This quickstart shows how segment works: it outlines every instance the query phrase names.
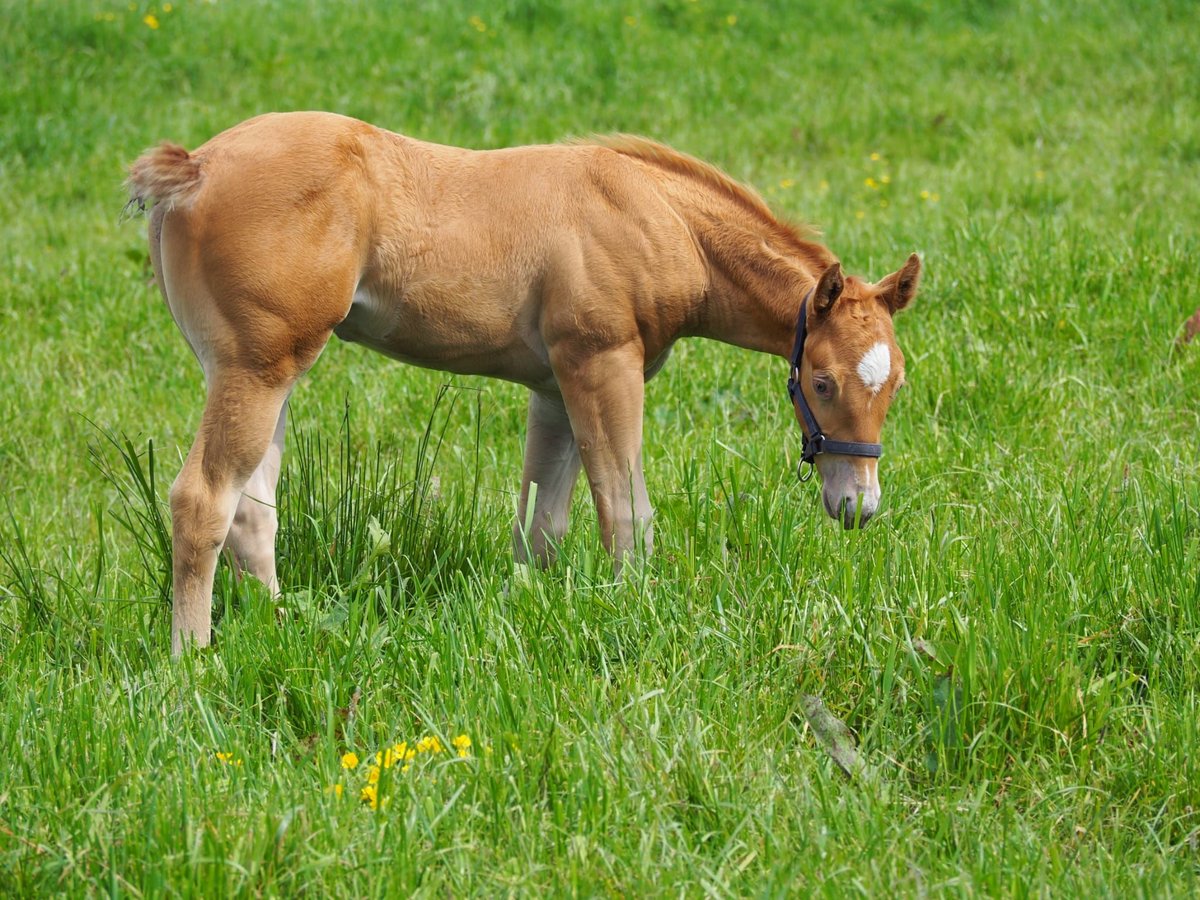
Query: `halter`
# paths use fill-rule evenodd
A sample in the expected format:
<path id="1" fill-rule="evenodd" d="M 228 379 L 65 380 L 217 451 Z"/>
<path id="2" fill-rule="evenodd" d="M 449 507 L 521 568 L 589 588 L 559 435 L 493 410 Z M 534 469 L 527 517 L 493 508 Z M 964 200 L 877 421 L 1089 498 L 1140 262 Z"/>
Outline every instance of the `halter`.
<path id="1" fill-rule="evenodd" d="M 821 429 L 804 395 L 799 382 L 802 356 L 807 334 L 807 303 L 812 294 L 811 289 L 802 302 L 796 327 L 795 341 L 790 359 L 790 372 L 787 387 L 795 409 L 797 419 L 803 426 L 802 458 L 797 470 L 798 477 L 803 483 L 811 478 L 816 456 L 824 453 L 872 458 L 879 458 L 882 454 L 882 444 L 833 440 L 828 438 Z M 807 463 L 809 467 L 806 472 L 803 467 Z"/>

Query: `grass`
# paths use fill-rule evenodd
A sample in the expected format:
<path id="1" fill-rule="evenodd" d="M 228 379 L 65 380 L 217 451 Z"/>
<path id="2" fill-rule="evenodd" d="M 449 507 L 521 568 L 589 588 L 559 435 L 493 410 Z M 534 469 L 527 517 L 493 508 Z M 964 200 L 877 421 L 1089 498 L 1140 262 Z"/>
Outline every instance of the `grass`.
<path id="1" fill-rule="evenodd" d="M 0 108 L 0 485 L 0 893 L 145 894 L 631 894 L 1186 895 L 1200 878 L 1200 453 L 1200 352 L 1172 349 L 1181 321 L 1198 306 L 1196 210 L 1200 204 L 1200 13 L 1188 2 L 776 4 L 503 0 L 488 5 L 283 2 L 142 4 L 2 1 Z M 336 344 L 294 394 L 280 533 L 281 613 L 256 585 L 219 572 L 215 649 L 171 663 L 163 499 L 196 425 L 204 391 L 199 371 L 149 281 L 142 223 L 120 222 L 122 165 L 162 137 L 193 145 L 251 114 L 285 108 L 330 108 L 429 139 L 482 148 L 621 129 L 661 138 L 758 186 L 781 215 L 817 224 L 850 271 L 878 278 L 919 250 L 928 270 L 921 298 L 897 321 L 910 381 L 885 430 L 884 509 L 866 532 L 846 534 L 826 522 L 815 490 L 791 477 L 799 447 L 778 361 L 710 343 L 685 342 L 648 389 L 646 455 L 659 552 L 640 580 L 612 585 L 583 489 L 558 567 L 513 581 L 508 532 L 520 468 L 524 391 L 509 385 L 415 370 Z M 377 810 L 357 798 L 373 756 L 398 741 L 470 736 L 470 754 L 422 752 L 407 773 L 381 768 Z M 844 778 L 805 711 L 812 696 L 852 730 L 860 767 Z"/>

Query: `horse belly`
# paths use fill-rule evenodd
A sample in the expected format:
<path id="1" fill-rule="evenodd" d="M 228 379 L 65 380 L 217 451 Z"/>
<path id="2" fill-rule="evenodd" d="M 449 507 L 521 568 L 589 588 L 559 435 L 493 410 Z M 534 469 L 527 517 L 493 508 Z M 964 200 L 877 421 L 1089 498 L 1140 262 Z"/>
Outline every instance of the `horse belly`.
<path id="1" fill-rule="evenodd" d="M 538 387 L 553 379 L 546 350 L 532 322 L 525 326 L 518 311 L 497 310 L 494 304 L 475 302 L 467 298 L 449 308 L 441 303 L 429 308 L 405 298 L 380 295 L 360 287 L 355 294 L 347 316 L 333 331 L 340 339 L 360 344 L 397 360 L 418 366 L 463 374 L 489 375 Z"/>

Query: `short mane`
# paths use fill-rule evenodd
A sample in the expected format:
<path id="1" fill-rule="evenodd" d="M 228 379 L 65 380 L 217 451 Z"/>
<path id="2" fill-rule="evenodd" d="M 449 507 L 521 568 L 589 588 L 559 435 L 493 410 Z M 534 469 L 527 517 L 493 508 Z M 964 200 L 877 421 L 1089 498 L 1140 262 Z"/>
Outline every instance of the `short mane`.
<path id="1" fill-rule="evenodd" d="M 672 172 L 698 180 L 742 206 L 768 219 L 776 219 L 760 195 L 752 188 L 736 181 L 713 165 L 663 144 L 641 136 L 619 133 L 617 134 L 592 136 L 580 142 L 606 147 L 626 156 L 636 158 Z"/>
<path id="2" fill-rule="evenodd" d="M 735 180 L 713 165 L 661 143 L 635 135 L 618 133 L 609 135 L 594 135 L 581 139 L 577 143 L 601 146 L 676 174 L 698 181 L 763 220 L 766 225 L 801 255 L 820 264 L 822 269 L 834 260 L 826 247 L 805 239 L 815 231 L 807 226 L 799 227 L 778 219 L 760 195 L 752 188 Z"/>

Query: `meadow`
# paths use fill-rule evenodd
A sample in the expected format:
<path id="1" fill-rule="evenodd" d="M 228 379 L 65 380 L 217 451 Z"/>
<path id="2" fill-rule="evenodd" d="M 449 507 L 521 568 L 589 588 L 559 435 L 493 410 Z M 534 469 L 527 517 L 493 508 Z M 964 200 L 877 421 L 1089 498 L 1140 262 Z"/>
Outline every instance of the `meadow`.
<path id="1" fill-rule="evenodd" d="M 0 894 L 446 896 L 480 895 L 1194 895 L 1200 868 L 1200 345 L 1175 346 L 1181 324 L 1200 304 L 1200 7 L 1191 1 L 741 2 L 735 0 L 303 2 L 0 0 L 0 865 Z M 885 428 L 881 512 L 864 532 L 843 532 L 825 517 L 817 483 L 795 479 L 800 437 L 785 395 L 786 363 L 714 343 L 683 341 L 647 391 L 646 463 L 658 552 L 639 577 L 614 583 L 583 485 L 557 566 L 514 580 L 509 529 L 520 472 L 525 389 L 414 369 L 335 341 L 293 395 L 280 513 L 280 611 L 259 585 L 219 570 L 214 648 L 171 662 L 166 496 L 203 408 L 203 377 L 150 280 L 143 219 L 122 217 L 124 166 L 164 137 L 191 147 L 252 114 L 279 109 L 330 109 L 425 139 L 484 148 L 613 131 L 643 133 L 710 161 L 759 190 L 781 217 L 814 225 L 850 272 L 879 279 L 916 250 L 926 265 L 921 296 L 896 321 L 909 377 Z"/>

